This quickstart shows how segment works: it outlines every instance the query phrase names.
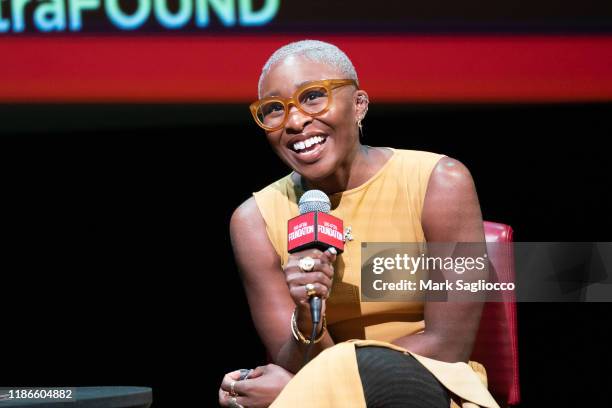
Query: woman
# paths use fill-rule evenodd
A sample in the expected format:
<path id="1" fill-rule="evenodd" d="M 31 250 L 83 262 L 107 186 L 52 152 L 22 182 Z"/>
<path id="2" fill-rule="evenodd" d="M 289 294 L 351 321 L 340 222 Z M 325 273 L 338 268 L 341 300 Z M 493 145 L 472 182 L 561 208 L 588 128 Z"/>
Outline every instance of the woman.
<path id="1" fill-rule="evenodd" d="M 278 156 L 292 169 L 292 173 L 256 193 L 234 212 L 230 225 L 232 244 L 257 330 L 274 364 L 257 368 L 242 382 L 238 371 L 226 374 L 219 391 L 219 401 L 222 406 L 264 407 L 271 404 L 275 407 L 400 407 L 443 407 L 462 402 L 492 407 L 497 406 L 476 373 L 467 365 L 480 318 L 482 303 L 424 302 L 420 301 L 369 303 L 360 301 L 360 243 L 369 241 L 400 242 L 484 242 L 484 234 L 480 208 L 472 177 L 464 165 L 454 159 L 433 153 L 363 145 L 360 141 L 361 123 L 368 110 L 368 94 L 360 88 L 354 67 L 346 55 L 332 44 L 309 40 L 290 44 L 277 50 L 264 66 L 259 83 L 259 100 L 250 106 L 254 119 L 265 130 L 268 141 Z M 299 214 L 297 204 L 302 192 L 311 189 L 321 190 L 330 197 L 333 214 L 342 219 L 351 229 L 344 252 L 307 250 L 289 255 L 287 251 L 287 220 Z M 302 369 L 312 327 L 308 299 L 313 293 L 323 298 L 322 314 L 327 318 L 316 329 L 317 337 L 310 353 L 318 356 Z M 316 264 L 308 274 L 300 260 L 312 257 Z"/>

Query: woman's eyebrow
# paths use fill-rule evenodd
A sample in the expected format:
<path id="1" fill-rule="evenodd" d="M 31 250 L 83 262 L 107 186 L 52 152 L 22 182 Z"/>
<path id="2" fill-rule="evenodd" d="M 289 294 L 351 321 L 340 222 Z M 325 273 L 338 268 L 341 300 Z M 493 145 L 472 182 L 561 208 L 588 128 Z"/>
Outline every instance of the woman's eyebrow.
<path id="1" fill-rule="evenodd" d="M 269 92 L 263 95 L 262 98 L 264 98 L 278 96 L 278 91 L 272 91 L 270 92 Z"/>
<path id="2" fill-rule="evenodd" d="M 269 97 L 273 97 L 280 96 L 278 91 L 272 91 L 263 95 L 263 98 Z M 294 85 L 296 89 L 308 83 L 313 82 L 313 80 L 307 80 L 299 83 L 295 83 Z"/>

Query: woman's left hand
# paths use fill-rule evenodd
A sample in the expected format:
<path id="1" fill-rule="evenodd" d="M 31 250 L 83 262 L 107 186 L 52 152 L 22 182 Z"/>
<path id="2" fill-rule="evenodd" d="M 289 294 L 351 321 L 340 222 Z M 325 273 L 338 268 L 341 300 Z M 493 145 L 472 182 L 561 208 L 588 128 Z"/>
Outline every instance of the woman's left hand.
<path id="1" fill-rule="evenodd" d="M 232 382 L 236 381 L 234 385 L 234 390 L 237 395 L 235 402 L 245 408 L 264 408 L 269 406 L 273 402 L 293 376 L 293 374 L 281 367 L 273 364 L 269 364 L 255 368 L 251 373 L 248 379 L 239 381 L 240 375 L 239 370 L 228 373 L 223 379 L 219 393 L 219 404 L 223 407 L 232 407 L 231 401 L 233 397 L 230 395 Z"/>

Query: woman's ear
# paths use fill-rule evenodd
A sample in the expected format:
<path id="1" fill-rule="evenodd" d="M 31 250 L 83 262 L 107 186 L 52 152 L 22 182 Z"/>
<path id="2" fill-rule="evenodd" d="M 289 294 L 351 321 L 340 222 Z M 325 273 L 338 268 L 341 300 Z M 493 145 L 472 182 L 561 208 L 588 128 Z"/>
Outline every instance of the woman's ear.
<path id="1" fill-rule="evenodd" d="M 359 122 L 364 119 L 368 111 L 369 99 L 367 92 L 361 90 L 357 90 L 355 94 L 356 119 Z"/>

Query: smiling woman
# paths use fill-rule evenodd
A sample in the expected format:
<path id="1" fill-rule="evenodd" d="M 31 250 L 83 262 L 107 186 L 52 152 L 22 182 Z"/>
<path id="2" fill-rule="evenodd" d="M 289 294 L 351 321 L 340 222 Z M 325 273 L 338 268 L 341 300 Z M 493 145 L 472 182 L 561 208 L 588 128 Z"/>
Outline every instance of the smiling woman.
<path id="1" fill-rule="evenodd" d="M 282 160 L 298 174 L 311 181 L 325 181 L 327 188 L 318 188 L 330 194 L 361 184 L 370 174 L 352 174 L 359 177 L 347 185 L 347 180 L 332 180 L 339 164 L 344 168 L 338 176 L 345 178 L 350 174 L 348 167 L 356 158 L 358 162 L 367 158 L 374 161 L 370 171 L 383 163 L 390 156 L 382 154 L 364 155 L 359 154 L 359 134 L 355 125 L 362 120 L 367 111 L 368 95 L 364 90 L 359 89 L 357 76 L 354 68 L 344 53 L 335 47 L 323 51 L 315 47 L 301 52 L 297 49 L 313 42 L 303 42 L 290 45 L 277 51 L 264 66 L 258 88 L 261 99 L 251 105 L 252 112 L 257 122 L 266 132 L 270 143 Z"/>
<path id="2" fill-rule="evenodd" d="M 482 303 L 425 302 L 407 297 L 404 302 L 362 302 L 360 294 L 361 242 L 485 242 L 480 208 L 471 175 L 459 161 L 434 153 L 363 145 L 360 140 L 361 126 L 369 105 L 368 93 L 360 87 L 356 72 L 349 58 L 334 45 L 309 39 L 282 47 L 273 54 L 263 68 L 259 84 L 259 99 L 251 105 L 251 113 L 277 155 L 294 171 L 256 193 L 234 212 L 230 226 L 232 244 L 256 328 L 274 364 L 255 369 L 247 380 L 241 380 L 239 370 L 225 375 L 218 393 L 221 406 L 244 407 L 446 407 L 460 404 L 498 407 L 486 388 L 486 374 L 482 366 L 469 360 L 481 313 Z M 298 203 L 302 194 L 309 189 L 318 189 L 330 196 L 331 212 L 351 228 L 351 237 L 340 256 L 333 251 L 305 250 L 289 255 L 287 249 L 287 221 L 299 214 Z M 310 320 L 309 297 L 314 294 L 322 299 L 322 321 L 315 327 Z M 466 276 L 466 283 L 486 278 L 486 271 Z M 316 260 L 307 272 L 300 261 L 307 256 Z M 310 349 L 317 357 L 302 368 L 303 359 Z M 303 334 L 316 333 L 314 344 Z"/>

